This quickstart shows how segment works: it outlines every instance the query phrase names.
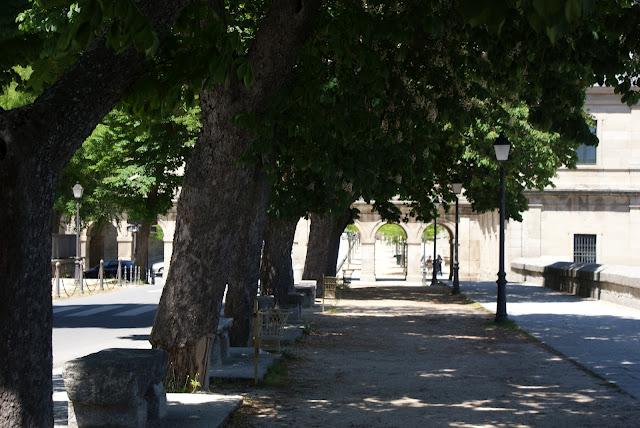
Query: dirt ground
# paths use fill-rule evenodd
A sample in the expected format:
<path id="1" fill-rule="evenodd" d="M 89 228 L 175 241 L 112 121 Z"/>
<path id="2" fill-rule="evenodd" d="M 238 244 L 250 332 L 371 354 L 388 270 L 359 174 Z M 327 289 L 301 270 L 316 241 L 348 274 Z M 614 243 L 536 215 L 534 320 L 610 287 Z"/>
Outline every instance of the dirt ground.
<path id="1" fill-rule="evenodd" d="M 496 328 L 490 315 L 462 296 L 449 296 L 447 288 L 379 286 L 348 290 L 333 309 L 310 316 L 310 334 L 286 353 L 284 363 L 277 367 L 262 386 L 227 384 L 216 386 L 214 392 L 239 393 L 245 396 L 245 403 L 229 420 L 227 427 L 426 427 L 449 426 L 457 427 L 482 426 L 625 427 L 640 426 L 640 403 L 547 349 L 512 326 Z"/>

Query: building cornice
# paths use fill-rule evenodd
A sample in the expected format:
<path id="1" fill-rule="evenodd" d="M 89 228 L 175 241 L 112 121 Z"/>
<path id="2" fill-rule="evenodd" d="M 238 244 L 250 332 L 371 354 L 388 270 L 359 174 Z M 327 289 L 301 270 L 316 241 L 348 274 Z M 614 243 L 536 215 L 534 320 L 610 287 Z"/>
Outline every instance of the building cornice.
<path id="1" fill-rule="evenodd" d="M 537 196 L 552 195 L 557 196 L 565 194 L 570 195 L 579 195 L 590 196 L 588 195 L 600 196 L 604 195 L 611 196 L 640 196 L 640 189 L 560 189 L 556 188 L 554 189 L 545 189 L 544 191 L 530 190 L 525 191 L 524 194 L 528 196 Z"/>

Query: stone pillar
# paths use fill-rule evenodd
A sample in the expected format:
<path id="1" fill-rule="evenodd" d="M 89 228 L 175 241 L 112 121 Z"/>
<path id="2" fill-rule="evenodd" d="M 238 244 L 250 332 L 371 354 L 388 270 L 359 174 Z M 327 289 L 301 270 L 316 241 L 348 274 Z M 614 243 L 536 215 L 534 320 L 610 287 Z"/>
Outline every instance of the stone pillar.
<path id="1" fill-rule="evenodd" d="M 89 259 L 89 255 L 88 248 L 89 250 L 88 241 L 87 230 L 86 228 L 82 230 L 81 229 L 80 240 L 80 258 L 81 256 L 84 260 L 85 264 L 85 269 L 90 267 L 89 265 L 88 267 Z"/>
<path id="2" fill-rule="evenodd" d="M 543 205 L 540 203 L 529 202 L 529 207 L 527 211 L 523 213 L 522 232 L 522 257 L 539 257 L 543 255 L 542 250 L 542 213 Z"/>
<path id="3" fill-rule="evenodd" d="M 133 260 L 133 241 L 131 236 L 128 237 L 119 235 L 117 239 L 118 249 L 118 258 L 124 260 Z"/>
<path id="4" fill-rule="evenodd" d="M 640 264 L 640 198 L 632 198 L 629 204 L 629 226 L 628 230 L 630 235 L 628 239 L 629 241 L 629 261 L 634 265 Z"/>
<path id="5" fill-rule="evenodd" d="M 360 249 L 361 258 L 362 264 L 360 277 L 360 281 L 365 282 L 375 282 L 375 242 L 361 242 Z"/>
<path id="6" fill-rule="evenodd" d="M 412 282 L 422 282 L 421 264 L 422 250 L 422 246 L 420 242 L 407 242 L 407 275 L 406 280 Z"/>

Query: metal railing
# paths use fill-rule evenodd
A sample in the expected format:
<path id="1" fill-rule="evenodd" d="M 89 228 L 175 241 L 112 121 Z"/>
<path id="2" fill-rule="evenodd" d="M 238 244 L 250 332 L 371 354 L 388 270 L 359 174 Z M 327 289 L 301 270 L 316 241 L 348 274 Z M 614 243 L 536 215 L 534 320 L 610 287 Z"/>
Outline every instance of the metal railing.
<path id="1" fill-rule="evenodd" d="M 53 260 L 52 289 L 52 297 L 60 298 L 64 295 L 70 297 L 78 293 L 82 295 L 96 293 L 94 292 L 113 289 L 119 287 L 142 284 L 141 271 L 139 266 L 124 266 L 119 262 L 115 278 L 106 278 L 104 272 L 104 261 L 100 259 L 100 264 L 98 274 L 98 278 L 85 278 L 83 274 L 84 272 L 84 261 L 80 260 L 76 275 L 70 279 L 68 272 L 68 265 L 72 263 L 61 263 L 61 260 Z"/>

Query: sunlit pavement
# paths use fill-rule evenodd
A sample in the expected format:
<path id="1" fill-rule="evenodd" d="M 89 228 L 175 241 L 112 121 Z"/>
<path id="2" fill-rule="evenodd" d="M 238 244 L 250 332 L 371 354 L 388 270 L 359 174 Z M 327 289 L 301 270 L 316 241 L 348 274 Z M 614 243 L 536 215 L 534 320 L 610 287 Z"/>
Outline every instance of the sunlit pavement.
<path id="1" fill-rule="evenodd" d="M 554 349 L 609 381 L 618 385 L 621 389 L 637 398 L 640 398 L 640 310 L 598 300 L 582 299 L 535 285 L 528 284 L 508 283 L 507 288 L 507 311 L 510 319 L 514 321 L 522 328 Z M 496 282 L 465 282 L 461 284 L 462 292 L 492 312 L 496 310 Z"/>

